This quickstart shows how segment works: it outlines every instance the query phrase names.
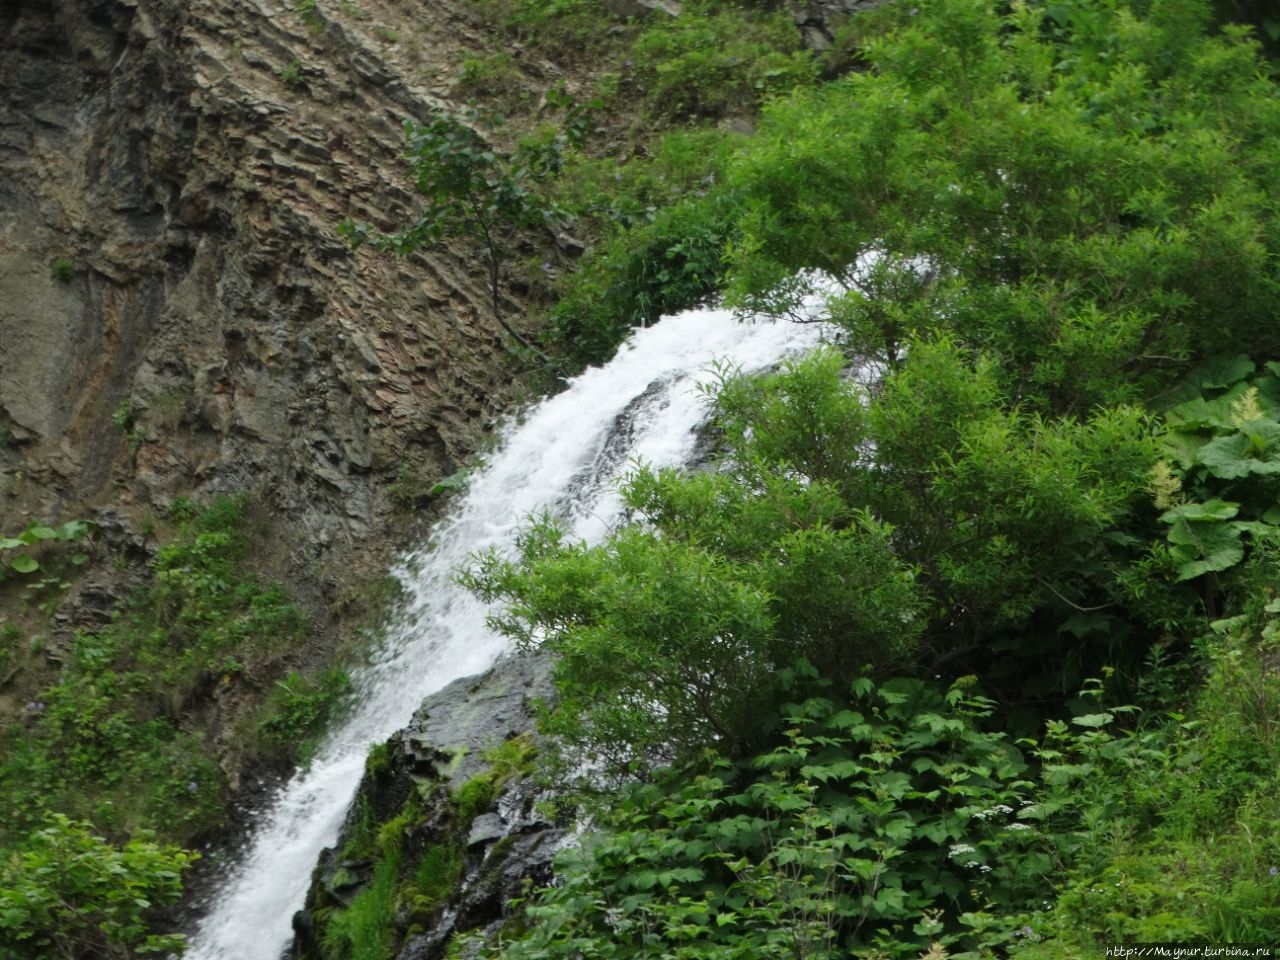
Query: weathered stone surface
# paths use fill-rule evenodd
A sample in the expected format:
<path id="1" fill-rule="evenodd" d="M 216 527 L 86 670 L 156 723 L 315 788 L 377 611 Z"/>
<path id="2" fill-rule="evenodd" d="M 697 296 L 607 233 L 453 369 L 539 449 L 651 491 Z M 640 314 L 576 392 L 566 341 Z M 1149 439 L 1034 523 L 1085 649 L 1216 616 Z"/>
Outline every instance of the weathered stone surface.
<path id="1" fill-rule="evenodd" d="M 77 629 L 101 626 L 108 605 L 137 587 L 153 544 L 144 535 L 177 497 L 248 493 L 249 563 L 264 580 L 282 581 L 312 615 L 315 633 L 277 665 L 282 672 L 323 660 L 343 636 L 346 611 L 360 612 L 361 579 L 383 576 L 389 557 L 420 533 L 394 485 L 407 476 L 426 490 L 469 456 L 514 391 L 500 332 L 487 315 L 483 270 L 466 253 L 434 249 L 402 261 L 367 250 L 353 255 L 334 230 L 348 216 L 387 230 L 410 218 L 417 202 L 403 157 L 403 120 L 425 115 L 448 89 L 452 70 L 435 85 L 428 64 L 457 62 L 484 45 L 455 0 L 423 5 L 367 0 L 355 5 L 320 0 L 314 17 L 301 17 L 294 0 L 3 0 L 0 4 L 0 510 L 4 534 L 40 522 L 110 516 L 83 580 L 65 594 L 47 626 L 47 667 L 54 670 Z M 271 677 L 235 678 L 199 709 L 233 789 L 251 781 L 234 732 Z M 0 692 L 0 724 L 22 721 L 21 702 Z"/>
<path id="2" fill-rule="evenodd" d="M 609 12 L 619 17 L 641 19 L 655 13 L 661 13 L 672 17 L 680 15 L 682 11 L 682 5 L 676 0 L 607 0 L 605 5 Z"/>
<path id="3" fill-rule="evenodd" d="M 401 920 L 398 960 L 439 960 L 458 931 L 489 930 L 501 924 L 526 881 L 544 885 L 552 878 L 552 859 L 565 842 L 566 826 L 550 821 L 539 806 L 543 791 L 525 772 L 494 779 L 484 752 L 506 741 L 533 736 L 535 700 L 550 695 L 549 666 L 540 657 L 507 658 L 483 676 L 461 679 L 425 700 L 410 726 L 389 742 L 386 755 L 372 764 L 358 791 L 354 809 L 335 848 L 325 853 L 315 874 L 305 909 L 295 919 L 294 957 L 303 960 L 320 956 L 319 943 L 328 915 L 349 903 L 371 879 L 377 863 L 372 859 L 352 859 L 340 852 L 351 848 L 362 824 L 395 822 L 405 835 L 397 841 L 401 852 L 400 875 L 406 883 L 428 855 L 438 862 L 452 858 L 458 873 L 451 892 Z M 488 777 L 495 789 L 483 809 L 465 808 L 457 798 L 459 787 Z M 411 883 L 405 889 L 405 900 L 416 899 Z"/>
<path id="4" fill-rule="evenodd" d="M 81 342 L 93 334 L 87 327 L 81 284 L 71 277 L 65 282 L 53 279 L 49 263 L 38 263 L 24 250 L 16 249 L 0 256 L 0 404 L 16 431 L 25 438 L 58 436 L 65 427 L 70 414 L 66 396 L 77 371 L 67 360 L 77 354 Z"/>
<path id="5" fill-rule="evenodd" d="M 477 266 L 453 253 L 425 253 L 407 261 L 347 251 L 334 229 L 347 216 L 389 227 L 406 219 L 414 203 L 402 152 L 401 120 L 424 115 L 444 92 L 411 82 L 415 64 L 446 48 L 454 59 L 479 45 L 449 4 L 408 11 L 374 0 L 356 5 L 323 4 L 307 18 L 283 0 L 14 0 L 0 10 L 0 421 L 8 441 L 1 451 L 8 511 L 45 516 L 111 502 L 131 513 L 163 506 L 174 497 L 247 489 L 257 491 L 290 547 L 280 573 L 311 569 L 320 588 L 327 569 L 347 569 L 353 552 L 387 553 L 386 538 L 371 546 L 369 534 L 387 530 L 395 511 L 388 490 L 399 469 L 446 477 L 469 452 L 509 395 L 500 331 L 487 318 Z M 413 55 L 385 40 L 387 30 L 413 34 Z M 70 275 L 55 279 L 51 266 L 59 257 L 70 263 Z"/>
<path id="6" fill-rule="evenodd" d="M 409 726 L 396 736 L 406 756 L 434 764 L 434 776 L 456 786 L 481 772 L 487 765 L 480 753 L 484 748 L 534 730 L 532 707 L 535 700 L 549 696 L 551 691 L 547 662 L 540 657 L 518 656 L 503 660 L 492 670 L 480 676 L 460 679 L 425 699 Z M 448 757 L 447 764 L 440 766 L 440 756 Z"/>
<path id="7" fill-rule="evenodd" d="M 808 0 L 808 2 L 793 5 L 789 8 L 806 46 L 817 52 L 823 52 L 831 46 L 834 29 L 853 15 L 869 11 L 883 5 L 887 0 Z"/>
<path id="8" fill-rule="evenodd" d="M 473 820 L 466 842 L 468 847 L 472 847 L 493 842 L 506 836 L 506 825 L 500 816 L 495 813 L 485 813 Z"/>

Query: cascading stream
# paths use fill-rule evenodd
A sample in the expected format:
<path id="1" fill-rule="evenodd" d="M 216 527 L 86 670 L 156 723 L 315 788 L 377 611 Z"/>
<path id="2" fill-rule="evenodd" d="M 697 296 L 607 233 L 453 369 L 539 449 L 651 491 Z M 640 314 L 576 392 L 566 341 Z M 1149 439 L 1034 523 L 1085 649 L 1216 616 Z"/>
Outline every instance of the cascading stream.
<path id="1" fill-rule="evenodd" d="M 188 951 L 188 960 L 278 960 L 291 939 L 291 916 L 302 906 L 310 876 L 323 848 L 333 843 L 361 777 L 368 748 L 404 727 L 423 698 L 457 678 L 484 671 L 508 648 L 505 640 L 486 628 L 486 607 L 451 579 L 475 551 L 509 547 L 528 516 L 548 512 L 567 518 L 579 538 L 598 541 L 620 517 L 616 482 L 636 459 L 661 467 L 689 462 L 707 405 L 695 387 L 716 360 L 750 371 L 766 367 L 785 355 L 817 343 L 822 324 L 739 324 L 727 311 L 701 310 L 675 316 L 636 333 L 608 365 L 583 372 L 565 391 L 540 403 L 521 421 L 506 426 L 501 447 L 474 476 L 457 506 L 436 528 L 426 546 L 407 557 L 396 571 L 410 599 L 376 659 L 355 678 L 356 706 L 346 722 L 332 732 L 309 767 L 296 773 L 265 809 L 241 859 L 229 871 Z"/>

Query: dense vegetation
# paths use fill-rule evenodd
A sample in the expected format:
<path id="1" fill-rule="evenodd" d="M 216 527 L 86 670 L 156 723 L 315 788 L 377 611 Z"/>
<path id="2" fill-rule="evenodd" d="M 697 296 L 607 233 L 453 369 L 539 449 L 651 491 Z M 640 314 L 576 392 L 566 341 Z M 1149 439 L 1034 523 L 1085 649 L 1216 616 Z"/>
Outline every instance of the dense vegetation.
<path id="1" fill-rule="evenodd" d="M 632 519 L 599 548 L 570 543 L 552 520 L 533 523 L 514 557 L 482 557 L 470 582 L 506 606 L 495 622 L 521 645 L 555 651 L 561 700 L 546 720 L 566 770 L 587 769 L 601 830 L 563 864 L 565 883 L 538 895 L 495 957 L 1078 957 L 1114 941 L 1275 942 L 1280 935 L 1280 836 L 1276 809 L 1280 410 L 1276 201 L 1268 175 L 1280 141 L 1280 112 L 1269 67 L 1240 28 L 1215 24 L 1207 3 L 1088 0 L 1054 4 L 940 0 L 885 9 L 857 26 L 853 73 L 768 101 L 753 137 L 681 132 L 621 176 L 640 193 L 689 138 L 705 137 L 700 186 L 612 231 L 569 284 L 555 314 L 563 341 L 586 357 L 607 348 L 623 323 L 719 291 L 749 316 L 786 317 L 823 289 L 841 336 L 831 348 L 757 379 L 726 371 L 710 389 L 722 444 L 713 472 L 638 471 L 623 489 Z"/>
<path id="2" fill-rule="evenodd" d="M 68 650 L 57 651 L 60 669 L 49 678 L 43 641 L 7 624 L 4 635 L 11 680 L 27 697 L 20 721 L 0 728 L 0 959 L 102 957 L 182 949 L 181 937 L 152 933 L 153 906 L 172 904 L 182 893 L 181 873 L 198 857 L 181 845 L 192 845 L 224 825 L 230 793 L 226 773 L 218 762 L 218 736 L 232 735 L 261 766 L 298 759 L 341 701 L 348 682 L 338 669 L 307 676 L 293 671 L 260 696 L 262 707 L 239 716 L 240 731 L 222 731 L 196 708 L 219 690 L 230 696 L 281 671 L 308 628 L 305 616 L 278 586 L 264 585 L 245 570 L 244 500 L 222 497 L 203 507 L 180 499 L 173 504 L 164 524 L 167 535 L 149 563 L 148 584 L 135 592 L 100 630 L 78 632 Z M 58 556 L 43 557 L 46 573 L 59 569 Z M 86 524 L 56 528 L 79 534 Z"/>
<path id="3" fill-rule="evenodd" d="M 510 147 L 510 166 L 474 162 L 486 191 L 520 198 L 506 224 L 535 208 L 595 241 L 582 263 L 559 274 L 547 346 L 581 362 L 606 357 L 630 326 L 720 295 L 749 318 L 794 318 L 806 297 L 821 297 L 840 333 L 831 347 L 760 378 L 723 371 L 708 388 L 721 443 L 714 471 L 637 471 L 623 488 L 631 519 L 598 548 L 573 543 L 552 519 L 534 519 L 514 556 L 482 556 L 467 580 L 500 608 L 494 624 L 522 646 L 556 653 L 558 702 L 543 718 L 558 782 L 569 775 L 598 829 L 561 863 L 562 884 L 536 894 L 487 952 L 494 957 L 1077 957 L 1118 941 L 1274 942 L 1280 932 L 1280 840 L 1275 807 L 1280 440 L 1276 202 L 1267 177 L 1280 132 L 1273 77 L 1257 46 L 1205 2 L 1101 0 L 999 5 L 971 0 L 892 5 L 851 19 L 822 58 L 803 53 L 787 20 L 746 4 L 708 3 L 601 38 L 584 3 L 486 3 L 525 42 L 625 47 L 626 67 L 600 80 L 597 117 L 634 98 L 644 150 L 621 150 L 548 132 Z M 529 206 L 526 155 L 540 144 L 554 151 Z M 334 959 L 385 957 L 396 937 L 386 929 L 375 947 L 332 950 Z M 432 177 L 424 222 L 452 209 Z M 412 869 L 399 867 L 398 903 L 413 900 Z M 762 109 L 752 131 L 729 121 Z"/>

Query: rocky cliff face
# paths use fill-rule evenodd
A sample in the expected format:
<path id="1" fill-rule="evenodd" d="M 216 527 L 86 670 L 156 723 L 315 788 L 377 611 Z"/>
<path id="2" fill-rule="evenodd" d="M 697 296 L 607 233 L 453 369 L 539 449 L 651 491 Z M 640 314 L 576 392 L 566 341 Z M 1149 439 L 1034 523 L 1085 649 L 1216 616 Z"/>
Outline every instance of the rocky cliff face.
<path id="1" fill-rule="evenodd" d="M 0 536 L 38 520 L 96 519 L 102 536 L 139 571 L 150 549 L 149 522 L 175 498 L 248 491 L 253 497 L 259 573 L 284 582 L 314 611 L 335 611 L 362 572 L 382 572 L 391 553 L 413 536 L 415 495 L 454 471 L 517 392 L 499 329 L 488 314 L 484 262 L 463 250 L 433 249 L 403 260 L 347 249 L 334 230 L 347 217 L 386 230 L 406 221 L 416 204 L 402 152 L 404 119 L 421 118 L 456 92 L 454 83 L 467 56 L 499 46 L 518 60 L 522 84 L 590 90 L 591 64 L 556 65 L 511 40 L 496 41 L 466 0 L 6 0 L 0 9 Z M 454 928 L 441 922 L 445 908 L 466 927 L 490 923 L 521 877 L 550 863 L 542 835 L 523 774 L 480 805 L 458 807 L 449 784 L 440 787 L 438 836 L 448 838 L 470 900 L 420 903 L 406 925 L 405 958 L 434 957 Z M 102 564 L 64 600 L 54 619 L 65 645 L 74 629 L 103 624 L 121 595 L 121 574 Z M 830 42 L 829 18 L 879 0 L 819 0 L 795 6 L 797 24 L 815 48 Z M 678 16 L 679 3 L 617 0 L 625 16 Z M 346 888 L 331 876 L 315 902 L 317 910 L 338 908 Z M 539 846 L 513 874 L 490 851 Z M 0 679 L 0 722 L 22 706 L 4 687 Z M 317 617 L 321 642 L 332 643 L 342 620 Z M 413 768 L 414 792 L 444 776 Z M 401 777 L 387 809 L 400 809 L 409 795 Z M 401 745 L 405 770 L 418 763 L 410 735 Z M 235 757 L 223 762 L 235 787 Z"/>
<path id="2" fill-rule="evenodd" d="M 316 606 L 336 600 L 337 572 L 349 573 L 353 554 L 376 570 L 399 540 L 406 515 L 395 503 L 452 472 L 513 394 L 501 337 L 486 308 L 483 264 L 470 254 L 436 249 L 404 261 L 346 249 L 334 227 L 348 217 L 386 229 L 405 221 L 415 202 L 402 154 L 402 122 L 444 102 L 467 55 L 494 47 L 491 30 L 463 0 L 423 3 L 254 0 L 10 0 L 0 12 L 0 499 L 6 528 L 19 528 L 32 518 L 105 517 L 124 536 L 175 497 L 231 491 L 256 493 L 273 548 L 260 558 L 268 576 L 287 580 Z M 824 0 L 797 7 L 796 20 L 815 47 L 826 42 L 829 18 L 878 0 Z M 566 71 L 513 43 L 525 83 L 548 86 Z M 649 5 L 635 14 L 672 15 L 679 5 Z"/>
<path id="3" fill-rule="evenodd" d="M 348 216 L 389 228 L 411 209 L 399 124 L 437 102 L 424 77 L 437 77 L 466 47 L 466 27 L 454 23 L 448 5 L 431 4 L 412 12 L 412 53 L 397 38 L 408 12 L 365 0 L 330 19 L 272 0 L 16 0 L 0 12 L 0 482 L 6 525 L 114 504 L 133 520 L 178 495 L 256 490 L 285 542 L 271 572 L 316 580 L 386 529 L 395 509 L 388 492 L 397 475 L 439 479 L 473 448 L 485 424 L 510 398 L 501 342 L 483 307 L 481 272 L 464 257 L 441 252 L 404 261 L 347 252 L 333 228 Z M 449 44 L 448 57 L 430 45 L 431 36 Z"/>

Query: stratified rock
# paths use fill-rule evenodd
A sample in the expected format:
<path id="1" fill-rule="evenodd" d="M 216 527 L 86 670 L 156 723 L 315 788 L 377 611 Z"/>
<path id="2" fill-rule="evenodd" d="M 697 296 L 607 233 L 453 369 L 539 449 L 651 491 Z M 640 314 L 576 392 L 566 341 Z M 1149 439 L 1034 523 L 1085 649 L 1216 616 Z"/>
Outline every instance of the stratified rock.
<path id="1" fill-rule="evenodd" d="M 388 490 L 405 468 L 435 479 L 451 474 L 509 399 L 511 387 L 500 331 L 488 317 L 481 265 L 449 251 L 427 251 L 409 261 L 349 250 L 334 231 L 349 217 L 386 229 L 408 220 L 417 206 L 403 152 L 403 120 L 423 117 L 441 103 L 436 91 L 413 81 L 405 50 L 387 45 L 378 30 L 413 30 L 414 57 L 454 59 L 483 44 L 453 4 L 430 4 L 411 13 L 369 4 L 321 4 L 305 15 L 285 0 L 7 0 L 0 12 L 0 428 L 0 469 L 8 474 L 6 512 L 50 516 L 107 503 L 156 510 L 176 497 L 256 490 L 289 550 L 273 561 L 281 577 L 349 568 L 349 556 L 386 528 L 395 507 Z"/>

